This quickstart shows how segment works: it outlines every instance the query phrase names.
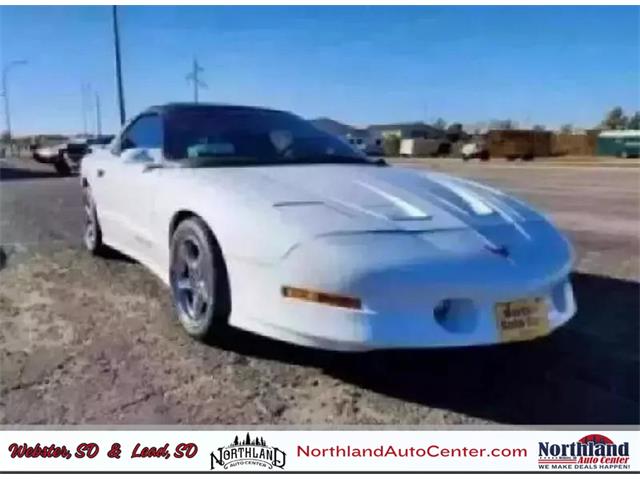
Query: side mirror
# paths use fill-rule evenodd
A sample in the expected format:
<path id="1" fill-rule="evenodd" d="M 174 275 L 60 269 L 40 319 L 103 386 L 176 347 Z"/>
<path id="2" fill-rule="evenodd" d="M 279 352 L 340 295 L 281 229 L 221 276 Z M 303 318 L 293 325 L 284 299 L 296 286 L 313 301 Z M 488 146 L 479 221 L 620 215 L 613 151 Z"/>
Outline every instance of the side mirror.
<path id="1" fill-rule="evenodd" d="M 166 166 L 162 163 L 158 163 L 154 162 L 155 163 L 150 163 L 144 164 L 142 172 L 144 173 L 163 168 Z"/>
<path id="2" fill-rule="evenodd" d="M 130 139 L 125 137 L 121 140 L 120 149 L 121 152 L 124 151 L 131 149 L 135 147 L 135 145 Z"/>
<path id="3" fill-rule="evenodd" d="M 122 161 L 125 163 L 148 164 L 153 163 L 155 160 L 148 150 L 144 148 L 129 148 L 131 149 L 124 150 L 121 154 Z"/>

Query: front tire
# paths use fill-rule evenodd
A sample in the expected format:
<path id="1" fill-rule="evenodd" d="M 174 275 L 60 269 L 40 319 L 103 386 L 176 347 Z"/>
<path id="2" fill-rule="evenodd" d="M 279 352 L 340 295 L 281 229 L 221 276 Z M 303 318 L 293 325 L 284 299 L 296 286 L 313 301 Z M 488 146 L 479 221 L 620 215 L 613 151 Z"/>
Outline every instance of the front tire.
<path id="1" fill-rule="evenodd" d="M 174 304 L 179 321 L 190 336 L 202 340 L 208 340 L 220 335 L 226 327 L 230 311 L 230 292 L 226 267 L 220 248 L 213 235 L 205 223 L 197 217 L 192 217 L 180 222 L 171 238 L 170 283 Z"/>
<path id="2" fill-rule="evenodd" d="M 104 247 L 102 240 L 101 228 L 98 219 L 95 205 L 89 186 L 83 187 L 83 203 L 85 215 L 85 228 L 83 236 L 83 243 L 86 249 L 93 255 L 98 255 L 103 251 Z"/>
<path id="3" fill-rule="evenodd" d="M 62 176 L 67 176 L 71 174 L 71 169 L 67 163 L 63 158 L 59 158 L 54 162 L 54 167 L 57 173 Z"/>

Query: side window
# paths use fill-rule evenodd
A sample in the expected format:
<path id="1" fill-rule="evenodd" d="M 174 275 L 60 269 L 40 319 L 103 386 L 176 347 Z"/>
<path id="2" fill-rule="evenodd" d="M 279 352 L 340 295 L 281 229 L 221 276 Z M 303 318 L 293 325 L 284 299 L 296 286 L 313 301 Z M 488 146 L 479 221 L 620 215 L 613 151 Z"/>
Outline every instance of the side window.
<path id="1" fill-rule="evenodd" d="M 121 142 L 121 150 L 136 148 L 162 148 L 163 140 L 161 118 L 157 115 L 146 115 L 139 117 L 124 133 Z"/>

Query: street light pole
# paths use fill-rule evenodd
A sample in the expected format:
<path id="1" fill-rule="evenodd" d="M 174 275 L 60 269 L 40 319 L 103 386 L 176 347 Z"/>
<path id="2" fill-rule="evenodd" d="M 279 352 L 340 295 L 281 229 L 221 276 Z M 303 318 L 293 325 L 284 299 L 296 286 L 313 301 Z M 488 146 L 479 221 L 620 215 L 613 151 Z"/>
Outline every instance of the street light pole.
<path id="1" fill-rule="evenodd" d="M 10 108 L 9 98 L 8 81 L 8 75 L 11 69 L 17 66 L 24 65 L 27 63 L 25 60 L 15 60 L 17 61 L 12 61 L 7 64 L 3 66 L 2 73 L 2 94 L 4 98 L 4 105 L 6 125 L 7 137 L 8 140 L 11 141 L 12 135 L 11 129 Z"/>
<path id="2" fill-rule="evenodd" d="M 122 82 L 120 48 L 119 35 L 117 11 L 117 6 L 113 5 L 112 10 L 113 23 L 114 39 L 115 55 L 116 71 L 116 76 L 119 108 L 120 120 L 120 124 L 123 125 L 126 119 L 124 98 Z"/>

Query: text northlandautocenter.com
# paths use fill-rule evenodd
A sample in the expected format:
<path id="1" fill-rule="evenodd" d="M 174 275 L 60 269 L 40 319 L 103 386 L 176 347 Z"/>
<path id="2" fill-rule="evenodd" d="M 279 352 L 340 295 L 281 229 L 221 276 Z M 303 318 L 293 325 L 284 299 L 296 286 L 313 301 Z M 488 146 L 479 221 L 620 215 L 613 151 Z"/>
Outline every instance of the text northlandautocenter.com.
<path id="1" fill-rule="evenodd" d="M 316 447 L 297 445 L 297 457 L 402 457 L 425 457 L 438 458 L 453 457 L 458 458 L 481 457 L 527 457 L 527 448 L 479 448 L 461 447 L 449 448 L 436 445 L 430 445 L 422 447 L 398 447 L 391 445 L 382 445 L 375 447 L 336 446 L 319 448 Z"/>

